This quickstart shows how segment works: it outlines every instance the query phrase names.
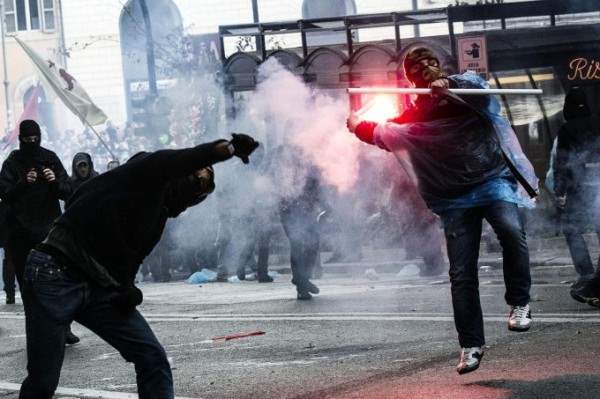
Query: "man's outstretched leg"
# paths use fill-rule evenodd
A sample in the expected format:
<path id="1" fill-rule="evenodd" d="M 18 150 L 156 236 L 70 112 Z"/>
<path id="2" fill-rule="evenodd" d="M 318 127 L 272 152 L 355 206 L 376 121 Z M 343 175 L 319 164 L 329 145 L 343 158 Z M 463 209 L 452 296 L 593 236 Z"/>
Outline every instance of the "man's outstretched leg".
<path id="1" fill-rule="evenodd" d="M 523 221 L 516 204 L 503 201 L 499 201 L 485 207 L 485 217 L 494 230 L 503 249 L 503 264 L 504 278 L 506 289 L 505 300 L 511 308 L 508 323 L 509 331 L 527 331 L 530 327 L 532 319 L 529 305 L 531 281 L 529 259 L 529 253 Z"/>
<path id="2" fill-rule="evenodd" d="M 142 315 L 136 310 L 125 311 L 117 308 L 111 301 L 114 297 L 114 293 L 100 288 L 95 288 L 91 290 L 90 301 L 85 310 L 76 320 L 95 333 L 120 352 L 126 361 L 133 363 L 135 367 L 139 399 L 168 399 L 174 397 L 173 382 L 170 365 L 167 359 L 166 353 Z"/>
<path id="3" fill-rule="evenodd" d="M 477 266 L 481 236 L 482 222 L 479 208 L 449 210 L 442 215 L 450 265 L 450 275 L 452 299 L 455 323 L 458 334 L 459 342 L 462 348 L 461 356 L 457 368 L 458 373 L 462 374 L 476 370 L 483 355 L 483 347 L 485 343 L 483 318 L 478 288 L 478 279 Z"/>

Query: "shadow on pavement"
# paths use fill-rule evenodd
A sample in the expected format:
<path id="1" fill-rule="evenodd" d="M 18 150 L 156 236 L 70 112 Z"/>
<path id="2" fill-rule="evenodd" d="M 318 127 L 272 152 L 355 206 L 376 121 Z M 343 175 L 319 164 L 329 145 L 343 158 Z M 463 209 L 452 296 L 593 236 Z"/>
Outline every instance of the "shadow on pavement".
<path id="1" fill-rule="evenodd" d="M 568 375 L 532 381 L 518 380 L 492 380 L 475 382 L 468 385 L 476 385 L 505 390 L 510 392 L 506 399 L 563 399 L 567 398 L 588 399 L 596 399 L 600 398 L 600 376 L 596 375 L 587 375 L 579 374 L 577 375 Z"/>

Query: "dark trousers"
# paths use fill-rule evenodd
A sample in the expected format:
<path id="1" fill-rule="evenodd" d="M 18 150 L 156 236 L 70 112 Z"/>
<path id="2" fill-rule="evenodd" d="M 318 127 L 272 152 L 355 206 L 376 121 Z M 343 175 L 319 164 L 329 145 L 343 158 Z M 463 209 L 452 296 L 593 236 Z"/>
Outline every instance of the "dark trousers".
<path id="1" fill-rule="evenodd" d="M 3 280 L 4 290 L 6 294 L 14 296 L 16 287 L 15 286 L 15 278 L 16 276 L 14 266 L 8 257 L 6 250 L 3 257 L 2 270 L 2 276 Z"/>
<path id="2" fill-rule="evenodd" d="M 22 281 L 26 260 L 29 253 L 42 239 L 37 239 L 24 232 L 15 231 L 10 234 L 5 247 L 5 256 L 12 265 L 12 271 L 9 267 L 9 274 L 5 277 L 11 280 L 12 278 L 12 282 L 10 285 L 13 289 L 14 293 L 14 277 L 16 277 L 20 290 L 22 290 L 23 284 L 23 279 Z"/>
<path id="3" fill-rule="evenodd" d="M 27 367 L 28 375 L 21 388 L 20 398 L 41 399 L 51 398 L 58 384 L 64 356 L 66 326 L 75 320 L 92 331 L 119 351 L 126 361 L 134 363 L 137 378 L 138 394 L 140 398 L 155 398 L 166 399 L 174 397 L 171 370 L 165 352 L 142 315 L 136 310 L 126 313 L 110 304 L 115 292 L 94 286 L 87 282 L 73 277 L 69 272 L 55 262 L 50 255 L 33 250 L 28 259 L 25 271 L 23 296 L 25 308 L 27 343 Z"/>
<path id="4" fill-rule="evenodd" d="M 593 201 L 586 201 L 585 197 L 580 198 L 576 196 L 572 198 L 568 196 L 568 201 L 564 211 L 561 217 L 561 227 L 566 239 L 576 272 L 581 276 L 590 275 L 594 273 L 594 268 L 587 245 L 582 234 L 591 226 L 596 231 L 600 240 L 600 219 L 598 215 L 598 211 L 595 207 Z"/>
<path id="5" fill-rule="evenodd" d="M 281 212 L 281 220 L 285 233 L 289 240 L 290 246 L 290 259 L 292 274 L 293 275 L 292 282 L 297 288 L 298 292 L 305 291 L 305 284 L 311 278 L 318 258 L 319 248 L 319 236 L 316 218 L 311 215 L 300 214 L 289 212 Z"/>
<path id="6" fill-rule="evenodd" d="M 529 303 L 531 281 L 529 265 L 529 254 L 522 217 L 516 205 L 508 202 L 498 201 L 482 207 L 448 210 L 441 215 L 445 230 L 450 268 L 451 289 L 455 323 L 461 347 L 472 347 L 485 345 L 483 318 L 478 288 L 478 261 L 483 219 L 487 220 L 496 234 L 503 250 L 503 268 L 506 291 L 505 299 L 508 304 L 514 306 L 523 306 Z"/>

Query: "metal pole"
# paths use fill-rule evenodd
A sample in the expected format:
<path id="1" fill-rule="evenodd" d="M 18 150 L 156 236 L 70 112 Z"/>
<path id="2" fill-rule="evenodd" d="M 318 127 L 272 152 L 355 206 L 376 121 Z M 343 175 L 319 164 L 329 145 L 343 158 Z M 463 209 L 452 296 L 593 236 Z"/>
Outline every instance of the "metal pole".
<path id="1" fill-rule="evenodd" d="M 149 84 L 149 89 L 151 96 L 156 98 L 158 95 L 155 62 L 155 58 L 153 40 L 151 22 L 146 0 L 139 0 L 146 31 L 146 46 L 147 64 Z"/>
<path id="2" fill-rule="evenodd" d="M 450 93 L 466 95 L 534 95 L 538 96 L 544 93 L 542 89 L 447 89 Z M 350 94 L 408 94 L 425 95 L 432 94 L 432 89 L 428 88 L 404 88 L 384 87 L 369 87 L 367 88 L 348 88 L 347 91 Z"/>
<path id="3" fill-rule="evenodd" d="M 60 27 L 59 44 L 61 60 L 60 60 L 62 65 L 65 70 L 67 70 L 67 54 L 65 37 L 64 30 L 64 21 L 62 4 L 62 0 L 57 0 L 57 2 L 59 13 L 59 23 Z"/>
<path id="4" fill-rule="evenodd" d="M 420 37 L 420 28 L 419 24 L 415 24 L 414 27 L 414 33 L 415 37 Z M 413 11 L 417 11 L 419 9 L 418 4 L 418 0 L 412 0 L 412 9 Z"/>
<path id="5" fill-rule="evenodd" d="M 5 29 L 5 5 L 4 0 L 0 0 L 0 19 L 1 41 L 2 48 L 3 68 L 3 80 L 5 100 L 6 114 L 6 131 L 7 135 L 11 128 L 11 109 L 10 105 L 9 84 L 8 78 L 6 48 L 5 38 L 6 34 Z"/>

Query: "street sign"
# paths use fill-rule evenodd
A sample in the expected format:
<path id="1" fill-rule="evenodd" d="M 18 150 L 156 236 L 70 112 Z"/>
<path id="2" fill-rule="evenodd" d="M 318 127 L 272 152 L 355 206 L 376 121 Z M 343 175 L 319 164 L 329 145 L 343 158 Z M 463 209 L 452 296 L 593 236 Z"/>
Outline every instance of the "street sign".
<path id="1" fill-rule="evenodd" d="M 482 34 L 481 36 L 470 36 L 457 38 L 457 44 L 459 63 L 459 69 L 460 73 L 471 71 L 476 73 L 486 80 L 488 79 L 488 59 L 486 39 Z"/>

